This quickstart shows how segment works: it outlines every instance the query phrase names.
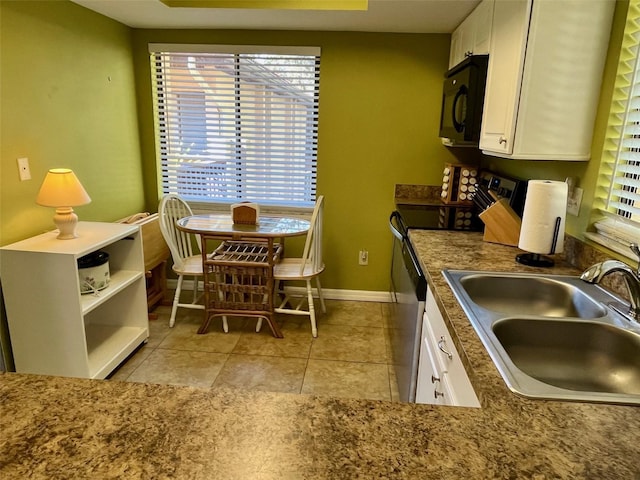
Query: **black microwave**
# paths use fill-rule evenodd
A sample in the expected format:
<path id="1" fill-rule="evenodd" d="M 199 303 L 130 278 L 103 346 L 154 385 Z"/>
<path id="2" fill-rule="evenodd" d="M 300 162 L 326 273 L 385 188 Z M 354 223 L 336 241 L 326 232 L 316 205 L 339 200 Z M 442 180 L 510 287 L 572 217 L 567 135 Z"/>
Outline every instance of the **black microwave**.
<path id="1" fill-rule="evenodd" d="M 479 142 L 486 83 L 488 60 L 488 55 L 474 55 L 468 57 L 462 62 L 446 72 L 443 90 L 439 137 L 443 138 L 443 144 L 451 146 L 477 146 Z"/>

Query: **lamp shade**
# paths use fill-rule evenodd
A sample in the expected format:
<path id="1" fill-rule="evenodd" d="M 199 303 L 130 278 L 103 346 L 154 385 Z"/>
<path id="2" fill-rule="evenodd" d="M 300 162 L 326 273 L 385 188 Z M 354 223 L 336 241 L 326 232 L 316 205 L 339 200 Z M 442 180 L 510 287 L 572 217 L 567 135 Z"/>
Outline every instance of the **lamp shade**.
<path id="1" fill-rule="evenodd" d="M 91 199 L 72 170 L 64 168 L 58 168 L 49 170 L 42 184 L 36 199 L 36 203 L 43 206 L 54 207 L 70 207 L 84 205 L 90 203 Z"/>

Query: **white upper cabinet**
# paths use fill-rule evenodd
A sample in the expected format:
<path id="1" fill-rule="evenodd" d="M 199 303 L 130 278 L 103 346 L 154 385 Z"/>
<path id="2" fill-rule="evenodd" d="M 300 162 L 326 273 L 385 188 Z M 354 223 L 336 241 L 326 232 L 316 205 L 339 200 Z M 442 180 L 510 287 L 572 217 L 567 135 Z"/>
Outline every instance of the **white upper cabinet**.
<path id="1" fill-rule="evenodd" d="M 495 2 L 490 45 L 488 72 L 480 144 L 484 154 L 516 159 L 539 160 L 589 160 L 592 135 L 606 56 L 615 0 L 521 0 Z"/>
<path id="2" fill-rule="evenodd" d="M 489 53 L 494 3 L 494 0 L 483 0 L 471 13 L 456 29 L 452 34 L 451 42 L 449 66 L 450 69 L 458 64 L 470 55 L 480 55 Z"/>

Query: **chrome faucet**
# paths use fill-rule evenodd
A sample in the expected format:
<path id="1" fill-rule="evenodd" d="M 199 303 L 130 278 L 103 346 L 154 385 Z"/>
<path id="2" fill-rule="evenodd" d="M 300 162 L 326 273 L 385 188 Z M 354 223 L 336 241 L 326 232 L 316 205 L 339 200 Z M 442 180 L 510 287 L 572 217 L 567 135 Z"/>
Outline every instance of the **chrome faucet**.
<path id="1" fill-rule="evenodd" d="M 624 315 L 628 315 L 637 322 L 640 322 L 640 262 L 636 271 L 623 262 L 615 260 L 607 260 L 593 265 L 583 272 L 580 278 L 588 283 L 597 284 L 606 276 L 612 273 L 621 273 L 624 277 L 629 293 L 629 297 L 630 304 L 628 309 L 617 304 L 610 305 Z M 636 243 L 632 243 L 629 248 L 640 258 L 640 249 Z"/>

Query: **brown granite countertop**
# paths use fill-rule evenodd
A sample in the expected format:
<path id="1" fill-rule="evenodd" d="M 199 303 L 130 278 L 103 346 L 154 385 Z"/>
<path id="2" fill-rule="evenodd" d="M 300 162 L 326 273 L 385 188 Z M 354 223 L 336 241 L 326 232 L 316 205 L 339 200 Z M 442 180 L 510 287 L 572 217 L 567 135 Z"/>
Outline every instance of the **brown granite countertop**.
<path id="1" fill-rule="evenodd" d="M 542 478 L 595 478 L 640 479 L 640 462 L 637 451 L 640 440 L 640 407 L 555 401 L 529 400 L 514 394 L 507 387 L 440 271 L 447 269 L 578 275 L 580 271 L 558 258 L 553 268 L 538 268 L 521 265 L 515 261 L 515 256 L 523 251 L 516 248 L 482 241 L 482 233 L 464 232 L 410 230 L 410 238 L 457 347 L 485 414 L 494 419 L 491 429 L 500 439 L 497 443 L 487 442 L 487 447 L 502 450 L 512 463 L 530 466 L 531 470 L 517 473 L 516 478 L 537 478 L 534 471 Z M 478 478 L 494 478 L 480 474 Z"/>
<path id="2" fill-rule="evenodd" d="M 239 479 L 494 479 L 640 479 L 638 448 L 640 437 L 640 407 L 526 400 L 509 392 L 439 271 L 444 268 L 535 271 L 512 261 L 517 249 L 481 242 L 481 234 L 444 231 L 412 231 L 411 237 L 448 322 L 453 330 L 473 384 L 482 402 L 482 409 L 446 407 L 234 390 L 215 390 L 16 374 L 0 374 L 0 479 L 42 478 Z M 553 273 L 576 273 L 571 268 L 560 266 Z"/>
<path id="3" fill-rule="evenodd" d="M 429 206 L 439 206 L 443 205 L 441 196 L 442 188 L 440 186 L 401 184 L 396 184 L 395 188 L 394 199 L 396 205 Z"/>

